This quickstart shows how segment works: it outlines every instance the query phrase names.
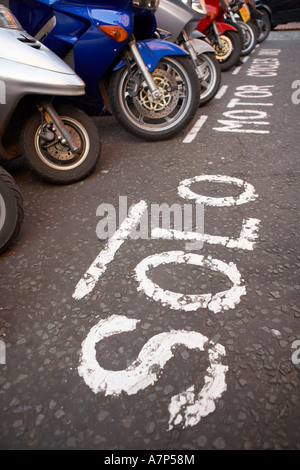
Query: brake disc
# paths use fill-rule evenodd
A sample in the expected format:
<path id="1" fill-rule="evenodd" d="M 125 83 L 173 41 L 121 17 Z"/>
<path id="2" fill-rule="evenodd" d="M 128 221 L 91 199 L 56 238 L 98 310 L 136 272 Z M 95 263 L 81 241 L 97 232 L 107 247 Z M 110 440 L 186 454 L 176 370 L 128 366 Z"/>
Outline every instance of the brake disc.
<path id="1" fill-rule="evenodd" d="M 51 157 L 57 159 L 55 160 L 66 161 L 70 160 L 75 157 L 74 156 L 69 147 L 67 144 L 65 145 L 60 142 L 56 142 L 53 146 L 48 146 L 47 151 Z M 81 146 L 81 141 L 80 136 L 76 130 L 71 127 L 67 125 L 65 125 L 66 128 L 70 135 L 72 139 L 78 147 L 79 149 Z"/>
<path id="2" fill-rule="evenodd" d="M 222 35 L 221 38 L 222 45 L 222 49 L 219 48 L 217 44 L 216 44 L 213 46 L 215 50 L 217 60 L 223 60 L 227 59 L 230 55 L 232 51 L 232 46 L 231 42 L 227 37 Z"/>
<path id="3" fill-rule="evenodd" d="M 151 92 L 146 86 L 146 84 L 140 89 L 138 94 L 133 98 L 133 102 L 137 110 L 146 117 L 154 119 L 159 119 L 169 115 L 176 107 L 180 98 L 180 92 L 178 88 L 178 83 L 175 76 L 171 75 L 167 71 L 157 68 L 153 74 L 153 78 L 161 94 L 161 97 L 157 99 L 153 99 Z"/>

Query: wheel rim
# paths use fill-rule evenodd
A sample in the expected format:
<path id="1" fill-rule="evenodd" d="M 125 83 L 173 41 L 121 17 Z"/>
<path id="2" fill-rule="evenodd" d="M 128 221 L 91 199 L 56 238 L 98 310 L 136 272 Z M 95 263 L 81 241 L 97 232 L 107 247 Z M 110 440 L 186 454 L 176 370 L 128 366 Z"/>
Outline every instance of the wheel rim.
<path id="1" fill-rule="evenodd" d="M 239 24 L 242 30 L 243 36 L 243 47 L 242 51 L 244 54 L 248 52 L 251 48 L 253 46 L 254 34 L 252 30 L 247 24 L 241 22 L 237 23 Z"/>
<path id="2" fill-rule="evenodd" d="M 153 78 L 163 96 L 157 100 L 153 100 L 150 92 L 147 88 L 145 81 L 142 81 L 140 90 L 136 97 L 131 97 L 129 92 L 130 84 L 129 85 L 130 78 L 126 69 L 121 77 L 119 89 L 119 102 L 123 112 L 127 119 L 136 127 L 145 131 L 157 132 L 166 131 L 175 127 L 177 123 L 182 121 L 182 120 L 189 110 L 191 99 L 191 84 L 187 73 L 184 68 L 180 63 L 169 58 L 163 59 L 152 73 Z M 131 75 L 138 77 L 139 71 L 133 66 Z M 179 85 L 180 89 L 174 90 Z"/>
<path id="3" fill-rule="evenodd" d="M 6 207 L 4 199 L 0 193 L 0 231 L 2 230 L 5 223 L 6 217 Z"/>
<path id="4" fill-rule="evenodd" d="M 72 118 L 64 116 L 60 117 L 64 124 L 72 139 L 78 147 L 78 150 L 73 154 L 69 149 L 68 145 L 64 145 L 57 141 L 51 142 L 46 145 L 42 140 L 40 134 L 43 126 L 39 127 L 35 135 L 35 148 L 40 159 L 48 166 L 54 169 L 60 170 L 62 171 L 71 170 L 81 165 L 89 153 L 90 143 L 88 134 L 85 128 L 76 120 Z"/>
<path id="5" fill-rule="evenodd" d="M 201 81 L 201 98 L 202 100 L 206 98 L 211 92 L 214 88 L 217 80 L 217 74 L 215 68 L 208 57 L 204 57 L 206 56 L 200 54 L 199 56 L 198 54 L 198 62 L 201 68 L 202 73 L 203 77 Z"/>
<path id="6" fill-rule="evenodd" d="M 220 49 L 218 45 L 219 44 L 214 44 L 214 48 L 216 53 L 216 57 L 218 61 L 222 62 L 228 59 L 230 56 L 233 50 L 233 46 L 231 40 L 226 36 L 221 34 L 220 39 L 222 44 L 222 48 Z"/>
<path id="7" fill-rule="evenodd" d="M 258 19 L 257 22 L 259 30 L 259 36 L 257 40 L 258 42 L 262 42 L 263 39 L 267 36 L 268 32 L 268 27 L 266 21 L 267 20 L 262 19 Z"/>
<path id="8" fill-rule="evenodd" d="M 251 40 L 252 37 L 250 32 L 248 28 L 247 27 L 243 25 L 242 27 L 241 25 L 243 32 L 243 48 L 244 50 L 248 48 L 250 46 Z"/>

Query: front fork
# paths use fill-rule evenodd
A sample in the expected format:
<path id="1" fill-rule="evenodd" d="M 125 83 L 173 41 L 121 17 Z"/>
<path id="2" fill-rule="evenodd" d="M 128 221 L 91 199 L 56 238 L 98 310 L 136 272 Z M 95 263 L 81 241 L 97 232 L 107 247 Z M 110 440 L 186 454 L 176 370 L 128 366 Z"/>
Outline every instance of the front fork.
<path id="1" fill-rule="evenodd" d="M 223 47 L 222 43 L 218 29 L 216 21 L 213 21 L 212 24 L 216 39 L 217 39 L 218 46 L 221 51 Z"/>
<path id="2" fill-rule="evenodd" d="M 129 49 L 139 69 L 145 80 L 154 100 L 161 98 L 162 95 L 157 86 L 151 74 L 147 68 L 143 59 L 138 49 L 134 36 L 132 36 L 130 41 L 128 44 Z"/>
<path id="3" fill-rule="evenodd" d="M 202 71 L 201 66 L 199 66 L 197 54 L 193 44 L 193 40 L 189 38 L 189 37 L 184 29 L 182 33 L 184 44 L 185 49 L 189 52 L 189 54 L 194 66 L 200 80 L 204 79 L 204 75 Z"/>
<path id="4" fill-rule="evenodd" d="M 37 105 L 39 111 L 43 117 L 43 119 L 47 121 L 47 117 L 48 115 L 55 127 L 55 131 L 57 135 L 57 139 L 61 142 L 62 145 L 68 145 L 72 153 L 74 153 L 78 150 L 78 146 L 74 142 L 60 117 L 55 110 L 53 106 L 51 101 L 46 99 L 41 99 Z"/>

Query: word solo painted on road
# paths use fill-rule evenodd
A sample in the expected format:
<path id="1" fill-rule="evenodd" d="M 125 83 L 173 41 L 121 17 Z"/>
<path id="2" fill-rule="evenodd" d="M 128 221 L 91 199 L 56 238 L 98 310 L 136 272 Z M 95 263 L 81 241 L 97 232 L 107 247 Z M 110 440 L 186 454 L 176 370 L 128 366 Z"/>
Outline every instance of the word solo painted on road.
<path id="1" fill-rule="evenodd" d="M 215 410 L 217 401 L 227 389 L 226 378 L 228 366 L 223 363 L 226 353 L 224 346 L 211 341 L 207 337 L 196 331 L 174 330 L 155 335 L 143 346 L 135 361 L 124 370 L 108 370 L 101 367 L 96 357 L 96 345 L 105 338 L 115 335 L 132 331 L 137 328 L 140 319 L 131 319 L 123 315 L 113 315 L 107 318 L 102 319 L 92 328 L 83 342 L 78 370 L 79 374 L 94 393 L 100 393 L 110 396 L 117 396 L 124 392 L 131 396 L 153 384 L 158 380 L 166 364 L 174 355 L 172 349 L 175 345 L 183 345 L 191 349 L 197 349 L 207 355 L 209 366 L 205 373 L 205 384 L 200 391 L 193 384 L 183 392 L 172 397 L 169 404 L 169 430 L 176 426 L 188 427 L 196 425 L 201 419 Z M 175 310 L 194 311 L 205 308 L 217 314 L 233 308 L 240 302 L 242 296 L 246 294 L 246 287 L 236 264 L 185 251 L 169 251 L 151 255 L 140 261 L 134 270 L 139 292 L 143 291 L 148 298 Z M 258 197 L 253 186 L 242 180 L 223 175 L 201 175 L 180 182 L 177 193 L 186 200 L 206 206 L 228 207 L 250 203 Z M 174 292 L 162 288 L 149 279 L 149 272 L 152 268 L 170 264 L 196 265 L 220 273 L 228 277 L 232 284 L 231 289 L 213 294 L 209 293 L 193 295 Z M 131 207 L 127 216 L 116 231 L 108 240 L 104 248 L 98 255 L 78 283 L 73 294 L 74 299 L 81 300 L 92 292 L 100 278 L 104 273 L 123 243 L 129 240 L 131 231 L 138 225 L 148 207 L 147 202 L 143 200 Z M 215 236 L 195 231 L 190 232 L 156 227 L 152 227 L 151 238 L 177 240 L 222 245 L 230 249 L 253 250 L 258 235 L 259 219 L 245 218 L 241 223 L 241 230 L 238 239 L 222 236 Z M 203 181 L 232 185 L 239 188 L 239 197 L 205 197 L 191 190 L 192 184 Z"/>

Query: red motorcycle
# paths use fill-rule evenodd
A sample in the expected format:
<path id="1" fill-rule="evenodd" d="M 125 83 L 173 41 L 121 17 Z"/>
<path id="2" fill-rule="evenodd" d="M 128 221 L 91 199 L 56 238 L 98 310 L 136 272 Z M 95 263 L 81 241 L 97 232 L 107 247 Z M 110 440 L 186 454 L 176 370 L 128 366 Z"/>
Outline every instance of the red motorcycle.
<path id="1" fill-rule="evenodd" d="M 241 35 L 237 28 L 232 25 L 225 22 L 225 17 L 226 11 L 229 5 L 229 1 L 227 0 L 219 1 L 221 0 L 206 0 L 207 15 L 206 18 L 200 20 L 197 30 L 205 35 L 215 50 L 216 58 L 220 64 L 221 70 L 223 71 L 228 70 L 234 66 L 240 59 L 243 46 Z"/>

